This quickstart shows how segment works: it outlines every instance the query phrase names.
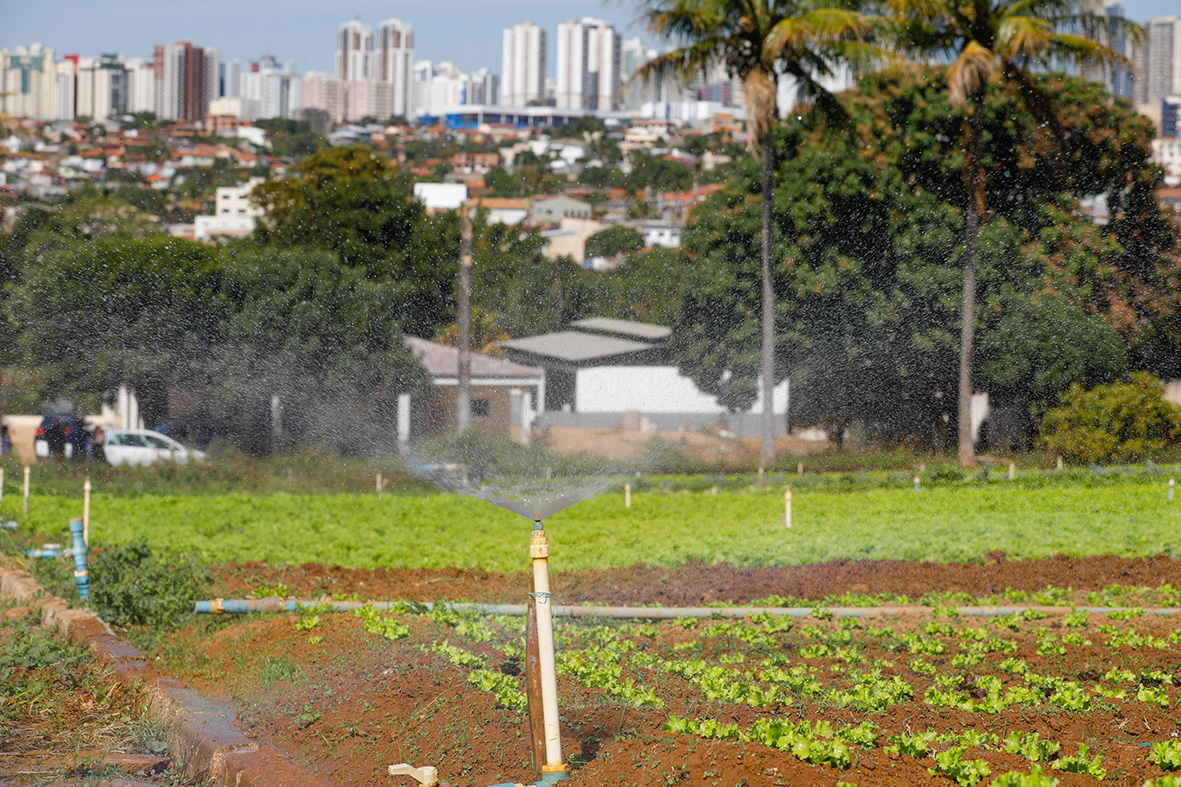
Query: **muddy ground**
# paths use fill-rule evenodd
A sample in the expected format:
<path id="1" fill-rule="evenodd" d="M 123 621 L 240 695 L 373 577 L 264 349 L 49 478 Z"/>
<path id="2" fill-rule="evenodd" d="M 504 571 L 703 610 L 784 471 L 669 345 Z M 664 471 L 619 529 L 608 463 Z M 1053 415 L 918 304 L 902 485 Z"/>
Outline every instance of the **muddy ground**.
<path id="1" fill-rule="evenodd" d="M 1181 588 L 1181 561 L 1170 557 L 1126 558 L 1111 556 L 1069 557 L 1008 561 L 1002 553 L 991 553 L 979 564 L 945 564 L 896 561 L 841 561 L 812 565 L 747 568 L 692 562 L 673 568 L 642 566 L 557 573 L 552 583 L 563 604 L 697 606 L 720 602 L 747 604 L 770 597 L 817 601 L 833 596 L 880 594 L 903 595 L 916 600 L 930 593 L 966 593 L 974 597 L 1004 593 L 1009 590 L 1033 592 L 1049 587 L 1075 589 L 1079 604 L 1086 604 L 1084 594 L 1111 585 L 1155 587 L 1170 585 Z M 249 597 L 261 588 L 280 588 L 299 598 L 355 595 L 368 600 L 400 599 L 512 603 L 524 603 L 531 588 L 529 575 L 523 572 L 509 574 L 466 569 L 354 569 L 316 564 L 277 567 L 262 562 L 215 567 L 215 593 L 222 598 Z"/>
<path id="2" fill-rule="evenodd" d="M 746 637 L 761 625 L 745 621 L 719 634 L 709 623 L 604 624 L 559 621 L 559 653 L 579 653 L 602 667 L 618 656 L 616 684 L 652 689 L 663 705 L 641 708 L 582 675 L 560 673 L 563 750 L 573 785 L 937 785 L 957 783 L 936 768 L 934 754 L 954 744 L 937 742 L 926 757 L 889 751 L 889 737 L 933 730 L 946 735 L 1033 733 L 1062 747 L 1040 766 L 1063 787 L 1100 784 L 1095 776 L 1051 768 L 1084 745 L 1102 757 L 1103 784 L 1140 785 L 1167 772 L 1147 759 L 1152 744 L 1175 739 L 1181 730 L 1176 709 L 1181 701 L 1181 656 L 1175 618 L 1150 614 L 1132 618 L 1092 615 L 1084 625 L 1060 616 L 1022 620 L 1005 629 L 988 621 L 907 615 L 853 621 L 805 619 L 764 639 Z M 406 637 L 392 641 L 368 631 L 355 615 L 324 612 L 208 619 L 156 644 L 166 668 L 211 696 L 231 698 L 250 732 L 281 747 L 340 785 L 413 784 L 384 774 L 388 764 L 435 765 L 445 781 L 459 786 L 532 781 L 527 714 L 498 704 L 495 693 L 468 682 L 474 666 L 458 664 L 439 648 L 445 644 L 481 660 L 483 668 L 522 688 L 522 625 L 508 620 L 484 622 L 491 636 L 452 620 L 405 613 L 389 616 L 407 627 Z M 944 565 L 890 561 L 759 568 L 690 564 L 674 568 L 636 567 L 555 574 L 553 587 L 562 603 L 699 605 L 720 602 L 744 604 L 776 596 L 805 603 L 845 594 L 923 595 L 950 591 L 975 596 L 1072 587 L 1068 601 L 1079 604 L 1110 587 L 1181 587 L 1181 561 L 1166 557 L 1130 559 L 1109 556 L 1011 561 L 996 553 L 979 564 Z M 217 595 L 231 599 L 276 586 L 296 596 L 523 603 L 529 590 L 528 576 L 468 570 L 358 570 L 316 565 L 281 567 L 253 564 L 216 567 Z M 859 710 L 782 689 L 776 700 L 759 704 L 705 697 L 701 686 L 655 665 L 694 658 L 725 668 L 735 680 L 770 686 L 754 677 L 766 664 L 804 665 L 826 689 L 850 689 L 858 677 L 878 669 L 882 681 L 901 679 L 913 686 L 914 697 L 878 710 Z M 749 727 L 762 717 L 853 726 L 870 720 L 880 734 L 872 747 L 851 746 L 849 765 L 813 764 L 762 743 L 712 739 L 664 730 L 670 714 Z M 1002 666 L 1006 659 L 1020 659 L 1032 673 L 1077 684 L 1092 700 L 1085 710 L 1065 708 L 1045 690 L 1037 702 L 1013 704 L 996 713 L 970 712 L 927 702 L 926 691 L 956 686 L 968 697 L 979 697 L 990 675 L 1009 689 L 1033 684 Z M 984 760 L 990 771 L 983 786 L 1005 771 L 1031 772 L 1031 761 L 998 745 L 968 746 L 963 758 Z M 964 626 L 986 627 L 989 641 L 1011 640 L 1008 651 L 989 651 L 978 664 L 962 661 L 968 641 L 957 637 Z M 941 640 L 947 651 L 922 655 L 931 672 L 916 672 L 906 641 L 913 636 Z M 1126 603 L 1153 606 L 1175 592 L 1124 596 Z M 1108 675 L 1113 668 L 1137 676 L 1118 686 Z M 930 625 L 951 624 L 955 634 L 931 636 Z M 807 649 L 827 642 L 827 654 Z"/>

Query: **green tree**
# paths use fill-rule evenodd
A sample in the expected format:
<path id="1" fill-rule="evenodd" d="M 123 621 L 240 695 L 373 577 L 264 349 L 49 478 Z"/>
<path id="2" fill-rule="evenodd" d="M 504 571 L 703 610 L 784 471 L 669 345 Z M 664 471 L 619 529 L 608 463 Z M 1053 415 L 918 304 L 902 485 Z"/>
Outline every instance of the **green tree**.
<path id="1" fill-rule="evenodd" d="M 761 464 L 769 467 L 774 457 L 771 404 L 776 375 L 774 363 L 774 308 L 772 274 L 772 174 L 775 168 L 772 130 L 778 116 L 778 76 L 782 73 L 794 77 L 801 93 L 814 99 L 819 107 L 835 111 L 839 105 L 818 81 L 831 73 L 835 64 L 852 55 L 851 38 L 866 32 L 861 15 L 834 4 L 807 0 L 639 0 L 650 31 L 660 37 L 672 40 L 679 47 L 650 61 L 635 74 L 633 81 L 667 77 L 685 81 L 721 63 L 731 75 L 741 79 L 748 110 L 747 132 L 751 150 L 762 155 L 762 302 L 761 363 L 764 407 Z"/>
<path id="2" fill-rule="evenodd" d="M 1081 463 L 1142 461 L 1181 441 L 1181 408 L 1164 401 L 1164 385 L 1147 373 L 1132 374 L 1129 381 L 1097 386 L 1088 390 L 1077 384 L 1063 395 L 1060 405 L 1047 412 L 1042 422 L 1041 441 L 1047 449 L 1071 461 Z"/>
<path id="3" fill-rule="evenodd" d="M 224 338 L 212 351 L 209 392 L 211 409 L 234 418 L 245 430 L 253 449 L 269 448 L 271 396 L 280 397 L 283 434 L 288 441 L 328 444 L 343 450 L 365 452 L 390 447 L 397 434 L 389 407 L 374 415 L 376 402 L 427 384 L 424 370 L 404 345 L 399 319 L 401 294 L 388 282 L 367 281 L 360 270 L 340 266 L 334 255 L 324 251 L 263 249 L 251 253 L 238 250 L 226 261 L 224 290 L 232 299 L 234 313 L 225 323 Z"/>
<path id="4" fill-rule="evenodd" d="M 781 164 L 775 173 L 775 256 L 790 261 L 776 281 L 778 364 L 792 370 L 792 411 L 796 423 L 825 423 L 837 437 L 853 421 L 865 422 L 886 438 L 921 434 L 942 442 L 943 418 L 953 403 L 960 280 L 955 250 L 964 215 L 952 206 L 946 182 L 960 183 L 948 155 L 958 120 L 937 80 L 894 77 L 868 79 L 847 105 L 859 135 L 855 141 L 829 133 L 806 115 L 777 134 Z M 1133 269 L 1118 236 L 1156 233 L 1162 217 L 1147 212 L 1124 228 L 1096 225 L 1076 209 L 1080 195 L 1117 191 L 1155 171 L 1134 149 L 1148 148 L 1139 119 L 1127 108 L 1095 109 L 1091 85 L 1075 80 L 1054 80 L 1074 148 L 1049 155 L 1049 142 L 1037 138 L 1030 118 L 1007 111 L 1016 99 L 1005 93 L 989 94 L 986 138 L 998 145 L 997 155 L 1013 155 L 1025 162 L 994 201 L 998 214 L 980 232 L 981 350 L 976 360 L 979 382 L 998 404 L 1046 403 L 1075 381 L 1088 385 L 1115 378 L 1128 367 L 1118 309 L 1104 310 L 1108 280 L 1130 291 L 1171 297 L 1155 278 L 1168 259 Z M 754 402 L 759 292 L 752 286 L 759 235 L 759 174 L 747 161 L 735 181 L 692 212 L 683 245 L 688 258 L 672 342 L 683 370 L 737 411 Z M 1146 314 L 1142 332 L 1157 335 L 1181 332 L 1168 310 Z M 1011 149 L 1008 135 L 1024 143 Z M 1068 180 L 1053 172 L 1068 168 Z"/>
<path id="5" fill-rule="evenodd" d="M 636 251 L 644 247 L 644 236 L 638 231 L 628 226 L 616 225 L 595 233 L 588 238 L 585 244 L 585 254 L 588 258 L 593 257 L 603 257 L 610 258 Z"/>
<path id="6" fill-rule="evenodd" d="M 72 245 L 41 256 L 24 270 L 7 301 L 7 316 L 19 332 L 18 344 L 24 364 L 39 371 L 44 393 L 104 394 L 123 383 L 135 389 L 145 422 L 152 426 L 167 413 L 168 391 L 174 387 L 194 387 L 206 383 L 206 358 L 220 338 L 222 325 L 229 312 L 220 292 L 219 266 L 212 250 L 202 244 L 165 237 L 140 238 L 110 237 Z"/>
<path id="7" fill-rule="evenodd" d="M 1062 63 L 1130 65 L 1122 54 L 1104 44 L 1126 34 L 1138 40 L 1143 32 L 1138 26 L 1106 13 L 1086 0 L 883 0 L 890 17 L 887 28 L 904 53 L 923 58 L 952 60 L 947 69 L 947 84 L 952 104 L 962 108 L 963 178 L 966 188 L 963 273 L 957 421 L 960 463 L 964 466 L 975 465 L 975 451 L 971 437 L 970 414 L 980 222 L 988 217 L 986 160 L 984 154 L 985 101 L 991 83 L 1006 83 L 1018 90 L 1025 111 L 1055 131 L 1058 124 L 1054 96 L 1037 88 L 1032 72 Z"/>
<path id="8" fill-rule="evenodd" d="M 398 256 L 424 215 L 423 207 L 413 199 L 408 181 L 382 157 L 369 147 L 354 145 L 326 149 L 306 157 L 293 167 L 286 179 L 259 184 L 253 196 L 266 212 L 266 220 L 259 222 L 255 237 L 262 243 L 286 247 L 306 246 L 333 250 L 344 265 L 361 268 L 368 278 L 380 278 L 396 271 L 399 266 Z"/>
<path id="9" fill-rule="evenodd" d="M 694 173 L 692 168 L 680 161 L 672 160 L 659 156 L 654 156 L 638 153 L 633 155 L 632 169 L 626 179 L 624 187 L 631 190 L 682 191 L 692 188 L 694 180 Z"/>

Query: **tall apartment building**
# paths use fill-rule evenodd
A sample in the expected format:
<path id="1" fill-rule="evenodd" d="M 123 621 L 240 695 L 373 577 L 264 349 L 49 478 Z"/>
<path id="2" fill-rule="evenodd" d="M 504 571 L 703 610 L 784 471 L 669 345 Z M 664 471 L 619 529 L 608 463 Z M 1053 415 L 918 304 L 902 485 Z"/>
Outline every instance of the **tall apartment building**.
<path id="1" fill-rule="evenodd" d="M 533 102 L 545 103 L 546 53 L 546 31 L 532 22 L 525 22 L 503 31 L 502 71 L 500 89 L 500 106 L 523 107 Z"/>
<path id="2" fill-rule="evenodd" d="M 588 18 L 577 21 L 571 21 L 558 25 L 556 105 L 560 108 L 573 109 L 612 110 L 618 107 L 621 82 L 621 40 L 619 34 L 609 22 Z"/>
<path id="3" fill-rule="evenodd" d="M 344 82 L 330 75 L 316 72 L 308 72 L 302 80 L 302 104 L 304 110 L 321 111 L 325 112 L 331 122 L 338 123 L 343 121 L 345 117 L 345 105 Z"/>
<path id="4" fill-rule="evenodd" d="M 239 77 L 236 98 L 240 98 L 243 109 L 250 107 L 254 112 L 240 112 L 237 116 L 251 118 L 293 118 L 296 111 L 302 107 L 302 79 L 294 73 L 294 61 L 289 61 L 280 65 L 272 55 L 264 55 L 259 62 L 250 64 L 249 69 Z"/>
<path id="5" fill-rule="evenodd" d="M 0 49 L 0 114 L 48 120 L 53 118 L 56 113 L 55 95 L 57 71 L 54 59 L 54 50 L 39 43 L 26 47 L 17 47 L 13 50 Z"/>
<path id="6" fill-rule="evenodd" d="M 620 78 L 624 86 L 621 101 L 621 107 L 626 110 L 637 110 L 644 104 L 658 100 L 658 80 L 639 81 L 628 84 L 633 75 L 644 65 L 656 57 L 657 51 L 650 48 L 638 37 L 621 42 Z"/>
<path id="7" fill-rule="evenodd" d="M 412 114 L 412 76 L 414 61 L 414 36 L 411 24 L 395 18 L 390 18 L 380 23 L 374 43 L 373 62 L 373 79 L 393 86 L 392 114 L 408 117 Z"/>
<path id="8" fill-rule="evenodd" d="M 155 112 L 160 118 L 182 120 L 200 120 L 206 116 L 210 101 L 219 97 L 220 77 L 219 49 L 195 47 L 188 41 L 179 41 L 172 45 L 157 45 L 154 49 L 153 64 L 156 81 Z"/>
<path id="9" fill-rule="evenodd" d="M 1154 19 L 1147 24 L 1148 38 L 1140 53 L 1139 63 L 1143 77 L 1137 88 L 1136 99 L 1138 104 L 1156 103 L 1164 96 L 1172 94 L 1181 94 L 1181 17 L 1172 16 Z"/>
<path id="10" fill-rule="evenodd" d="M 353 20 L 340 25 L 337 36 L 335 60 L 335 77 L 344 82 L 365 80 L 372 77 L 373 34 L 369 26 L 357 20 Z"/>
<path id="11" fill-rule="evenodd" d="M 1102 64 L 1083 67 L 1079 72 L 1084 78 L 1103 84 L 1110 94 L 1133 100 L 1135 87 L 1133 71 L 1125 66 Z M 1102 42 L 1121 54 L 1134 61 L 1137 55 L 1134 42 L 1122 34 Z M 1109 17 L 1124 18 L 1123 0 L 1103 0 L 1102 12 Z"/>

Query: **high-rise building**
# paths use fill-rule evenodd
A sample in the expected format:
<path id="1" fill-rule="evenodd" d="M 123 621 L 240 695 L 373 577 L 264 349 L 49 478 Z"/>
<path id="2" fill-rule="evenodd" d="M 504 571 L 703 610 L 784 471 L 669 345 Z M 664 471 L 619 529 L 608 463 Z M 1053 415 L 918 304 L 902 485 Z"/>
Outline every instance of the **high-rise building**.
<path id="1" fill-rule="evenodd" d="M 499 105 L 511 107 L 523 107 L 533 103 L 545 103 L 546 51 L 546 31 L 532 22 L 525 22 L 503 31 L 502 70 Z"/>
<path id="2" fill-rule="evenodd" d="M 240 117 L 257 118 L 293 118 L 295 113 L 302 105 L 302 79 L 294 73 L 294 63 L 289 61 L 281 66 L 273 55 L 264 55 L 259 62 L 251 64 L 248 70 L 240 76 L 237 97 L 243 99 Z"/>
<path id="3" fill-rule="evenodd" d="M 210 101 L 217 97 L 218 76 L 220 69 L 218 49 L 205 50 L 186 41 L 179 41 L 172 45 L 157 45 L 154 49 L 153 63 L 157 80 L 156 113 L 160 118 L 182 120 L 199 120 L 205 117 Z"/>
<path id="4" fill-rule="evenodd" d="M 655 101 L 658 95 L 658 81 L 653 79 L 629 83 L 629 81 L 638 70 L 656 56 L 656 50 L 650 48 L 638 37 L 621 42 L 620 78 L 624 86 L 621 98 L 621 107 L 626 110 L 638 110 L 641 105 Z"/>
<path id="5" fill-rule="evenodd" d="M 128 104 L 127 111 L 131 113 L 156 113 L 158 109 L 156 102 L 156 81 L 154 61 L 142 59 L 132 59 L 125 62 L 128 78 Z"/>
<path id="6" fill-rule="evenodd" d="M 559 25 L 557 49 L 557 80 L 556 103 L 559 108 L 601 110 L 612 110 L 618 106 L 621 83 L 621 43 L 619 34 L 609 22 L 585 17 L 579 21 L 570 21 Z"/>
<path id="7" fill-rule="evenodd" d="M 1148 25 L 1148 39 L 1146 56 L 1143 68 L 1147 93 L 1146 102 L 1153 102 L 1166 95 L 1181 94 L 1181 17 L 1172 16 L 1152 20 Z"/>
<path id="8" fill-rule="evenodd" d="M 344 120 L 345 114 L 344 82 L 327 74 L 310 72 L 302 79 L 302 103 L 304 110 L 326 112 L 329 121 L 338 123 Z"/>
<path id="9" fill-rule="evenodd" d="M 102 120 L 123 115 L 128 111 L 130 85 L 127 71 L 117 54 L 107 53 L 96 59 L 88 58 L 78 61 L 75 100 L 75 117 L 88 117 L 93 120 Z"/>
<path id="10" fill-rule="evenodd" d="M 393 99 L 392 114 L 408 117 L 412 110 L 412 90 L 411 86 L 414 57 L 414 38 L 412 26 L 408 23 L 395 18 L 390 18 L 380 23 L 374 43 L 373 64 L 375 80 L 393 85 Z"/>
<path id="11" fill-rule="evenodd" d="M 340 25 L 337 36 L 335 63 L 335 77 L 344 82 L 365 80 L 372 77 L 373 34 L 369 26 L 357 20 L 353 20 Z"/>
<path id="12" fill-rule="evenodd" d="M 0 50 L 0 114 L 49 120 L 53 118 L 57 109 L 55 99 L 57 76 L 53 50 L 38 43 L 28 47 L 20 46 L 11 51 L 7 49 Z"/>
<path id="13" fill-rule="evenodd" d="M 1132 100 L 1135 87 L 1133 70 L 1124 66 L 1104 63 L 1100 65 L 1088 65 L 1078 70 L 1084 78 L 1103 84 L 1112 95 L 1119 96 Z M 1103 43 L 1133 61 L 1136 56 L 1134 43 L 1121 33 L 1110 39 L 1104 37 L 1100 39 Z M 1123 0 L 1103 0 L 1101 12 L 1110 17 L 1124 18 Z"/>

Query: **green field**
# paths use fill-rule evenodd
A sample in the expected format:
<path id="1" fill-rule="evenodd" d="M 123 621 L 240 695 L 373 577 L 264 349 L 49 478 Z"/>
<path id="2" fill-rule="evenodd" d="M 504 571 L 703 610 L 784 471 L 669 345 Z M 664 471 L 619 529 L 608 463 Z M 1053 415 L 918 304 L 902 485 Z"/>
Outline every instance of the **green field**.
<path id="1" fill-rule="evenodd" d="M 654 487 L 635 494 L 628 510 L 619 492 L 603 493 L 547 520 L 556 571 L 638 564 L 674 565 L 692 558 L 743 565 L 784 565 L 843 559 L 901 559 L 960 563 L 1000 549 L 1012 558 L 1096 554 L 1136 555 L 1181 554 L 1181 502 L 1167 502 L 1165 477 L 1140 475 L 1115 479 L 1065 478 L 1055 483 L 963 482 L 925 488 L 917 494 L 909 487 L 841 489 L 820 487 L 798 488 L 793 493 L 793 528 L 783 527 L 783 486 L 741 490 L 667 491 Z M 142 538 L 154 546 L 188 551 L 206 562 L 259 560 L 282 564 L 321 562 L 360 567 L 474 567 L 512 571 L 527 567 L 528 521 L 481 501 L 448 494 L 410 495 L 163 495 L 109 496 L 98 491 L 92 502 L 92 544 L 97 547 Z M 20 516 L 20 499 L 10 488 L 0 505 L 0 518 L 22 520 L 21 532 L 43 540 L 65 540 L 67 519 L 81 516 L 81 495 L 33 495 L 29 518 Z"/>

